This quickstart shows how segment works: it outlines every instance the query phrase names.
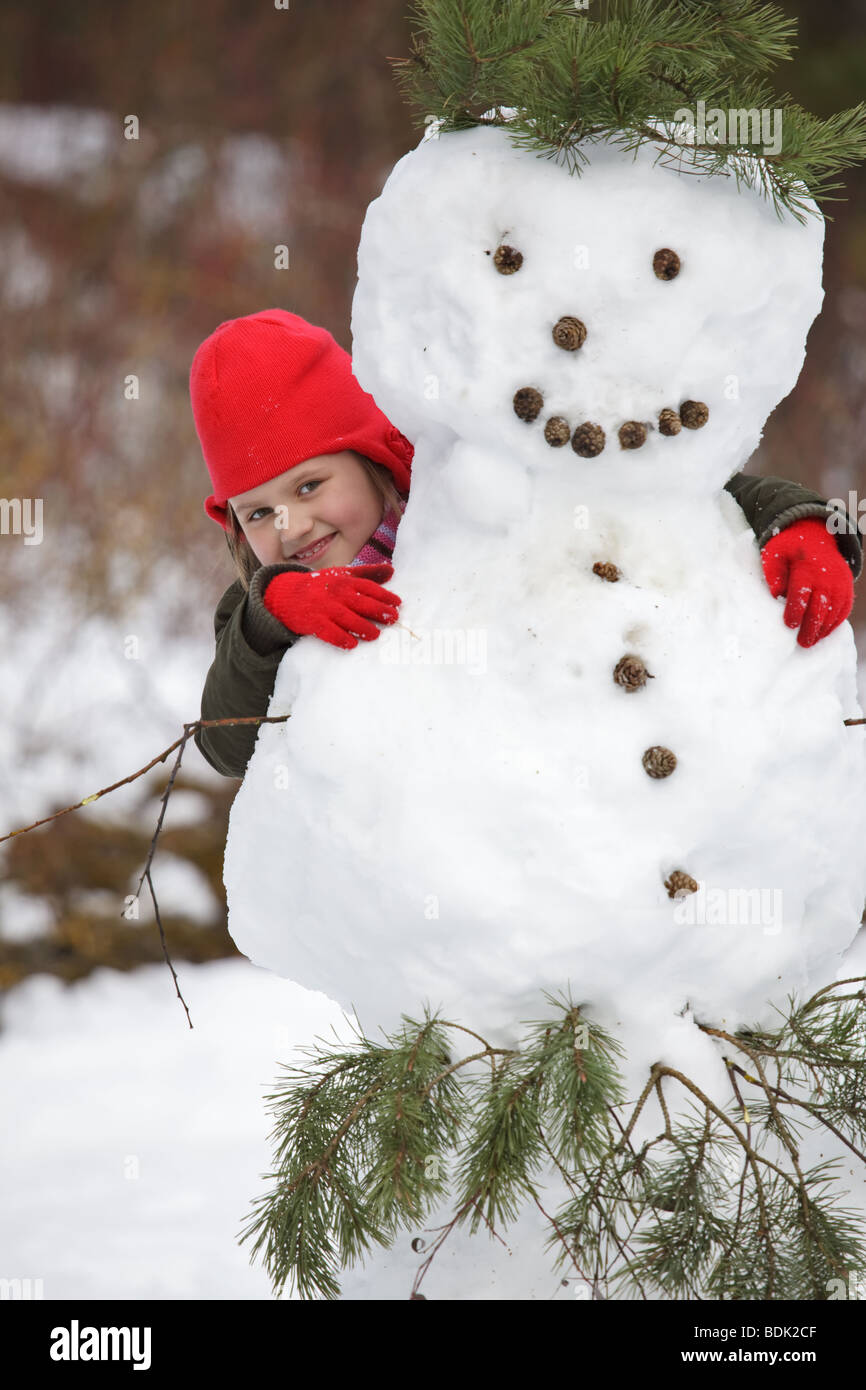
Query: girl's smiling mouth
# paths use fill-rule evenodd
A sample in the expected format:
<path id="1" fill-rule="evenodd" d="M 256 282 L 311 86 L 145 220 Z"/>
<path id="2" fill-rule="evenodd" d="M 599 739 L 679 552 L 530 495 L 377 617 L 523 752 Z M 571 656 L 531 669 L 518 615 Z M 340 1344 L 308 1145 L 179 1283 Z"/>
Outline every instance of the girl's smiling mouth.
<path id="1" fill-rule="evenodd" d="M 303 550 L 295 552 L 292 558 L 304 561 L 308 559 L 317 558 L 330 544 L 335 537 L 337 533 L 333 533 Z"/>

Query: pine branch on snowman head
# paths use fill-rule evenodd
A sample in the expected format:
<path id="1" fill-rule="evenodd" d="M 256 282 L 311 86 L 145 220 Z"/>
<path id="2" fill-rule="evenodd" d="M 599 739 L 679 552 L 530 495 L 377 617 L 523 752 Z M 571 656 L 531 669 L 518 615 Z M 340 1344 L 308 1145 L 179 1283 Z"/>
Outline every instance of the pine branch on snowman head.
<path id="1" fill-rule="evenodd" d="M 675 159 L 678 171 L 727 176 L 756 186 L 771 200 L 780 219 L 787 208 L 801 223 L 814 202 L 840 201 L 830 195 L 843 185 L 829 181 L 834 174 L 866 157 L 866 102 L 822 120 L 773 90 L 764 75 L 780 61 L 790 61 L 797 21 L 784 16 L 777 5 L 743 0 L 500 0 L 415 0 L 410 58 L 393 60 L 398 87 L 427 124 L 434 118 L 443 132 L 480 124 L 507 124 L 514 143 L 560 159 L 577 175 L 593 141 L 605 140 L 631 149 L 644 142 L 658 146 L 660 159 Z"/>

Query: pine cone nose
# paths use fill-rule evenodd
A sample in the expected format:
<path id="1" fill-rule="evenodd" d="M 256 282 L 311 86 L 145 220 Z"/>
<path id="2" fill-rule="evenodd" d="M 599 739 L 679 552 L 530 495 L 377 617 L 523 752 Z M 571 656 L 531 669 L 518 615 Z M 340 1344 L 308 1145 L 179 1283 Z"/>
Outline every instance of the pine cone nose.
<path id="1" fill-rule="evenodd" d="M 565 350 L 573 351 L 579 349 L 587 338 L 587 329 L 583 322 L 574 316 L 562 316 L 552 330 L 553 339 L 557 346 Z"/>

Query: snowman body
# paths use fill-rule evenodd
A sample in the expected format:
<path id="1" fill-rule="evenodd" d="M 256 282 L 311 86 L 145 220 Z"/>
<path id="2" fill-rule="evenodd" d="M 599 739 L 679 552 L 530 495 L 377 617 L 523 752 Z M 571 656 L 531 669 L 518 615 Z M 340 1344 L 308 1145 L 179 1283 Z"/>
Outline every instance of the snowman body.
<path id="1" fill-rule="evenodd" d="M 401 595 L 400 623 L 348 653 L 309 638 L 294 644 L 279 668 L 269 714 L 292 714 L 285 723 L 263 726 L 231 815 L 225 865 L 230 934 L 251 960 L 338 1000 L 370 1032 L 422 1014 L 422 1001 L 505 1046 L 520 1038 L 520 1022 L 545 1012 L 542 992 L 569 993 L 610 1027 L 629 1019 L 632 1064 L 653 1061 L 662 1031 L 684 1010 L 730 1027 L 774 1021 L 773 1004 L 832 975 L 858 930 L 866 888 L 865 734 L 842 723 L 858 714 L 854 636 L 848 623 L 805 651 L 766 587 L 754 534 L 723 485 L 753 454 L 768 414 L 797 381 L 809 326 L 821 307 L 822 222 L 782 220 L 752 187 L 657 164 L 655 149 L 596 145 L 580 178 L 510 141 L 504 127 L 428 136 L 398 163 L 364 221 L 353 315 L 355 375 L 415 446 L 410 499 L 398 532 L 390 587 Z M 550 419 L 603 430 L 604 448 L 590 457 L 547 440 Z M 663 435 L 658 416 L 691 400 L 707 407 L 705 424 Z M 585 335 L 579 348 L 562 346 L 553 332 L 563 319 L 579 320 Z M 680 273 L 664 281 L 652 269 L 659 249 L 677 252 Z M 542 402 L 533 418 L 520 418 L 513 401 L 528 389 Z M 631 689 L 614 677 L 626 657 L 646 676 Z M 637 423 L 646 429 L 641 447 L 622 448 L 619 428 Z M 519 268 L 501 274 L 498 248 L 520 252 Z M 672 899 L 675 870 L 700 887 Z"/>

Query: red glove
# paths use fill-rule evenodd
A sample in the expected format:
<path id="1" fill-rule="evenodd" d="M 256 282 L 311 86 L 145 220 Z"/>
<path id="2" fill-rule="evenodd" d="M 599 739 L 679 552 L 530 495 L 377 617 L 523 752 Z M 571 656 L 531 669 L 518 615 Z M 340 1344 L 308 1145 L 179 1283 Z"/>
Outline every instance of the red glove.
<path id="1" fill-rule="evenodd" d="M 387 624 L 396 621 L 401 598 L 376 582 L 391 578 L 394 571 L 390 562 L 356 566 L 337 566 L 309 572 L 285 571 L 273 577 L 264 588 L 263 601 L 269 612 L 296 633 L 313 635 L 340 648 L 351 649 L 359 645 L 355 633 L 368 640 L 377 639 L 380 629 L 367 619 L 374 618 Z"/>
<path id="2" fill-rule="evenodd" d="M 816 517 L 790 524 L 762 548 L 761 555 L 765 577 L 774 598 L 787 594 L 787 602 L 783 617 L 787 626 L 800 629 L 797 641 L 803 647 L 809 647 L 838 627 L 850 613 L 853 603 L 853 577 L 849 566 L 823 521 Z"/>

